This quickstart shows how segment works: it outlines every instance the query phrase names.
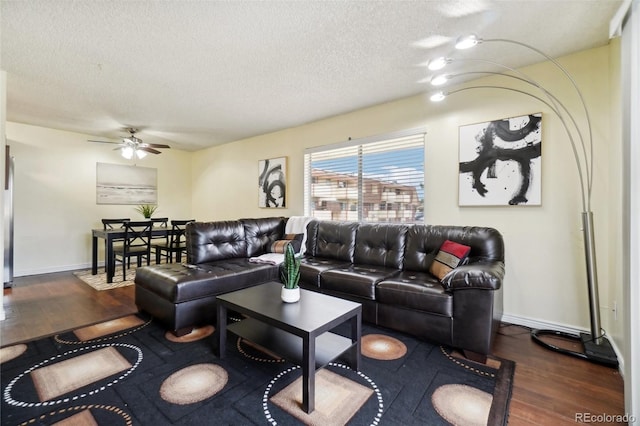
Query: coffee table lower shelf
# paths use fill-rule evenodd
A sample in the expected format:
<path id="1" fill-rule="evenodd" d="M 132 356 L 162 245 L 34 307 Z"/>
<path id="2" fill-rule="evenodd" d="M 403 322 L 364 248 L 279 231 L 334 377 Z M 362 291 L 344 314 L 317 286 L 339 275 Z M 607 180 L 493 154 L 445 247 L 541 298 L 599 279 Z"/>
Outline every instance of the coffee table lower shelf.
<path id="1" fill-rule="evenodd" d="M 242 338 L 267 349 L 298 365 L 302 365 L 303 359 L 303 339 L 286 331 L 278 329 L 252 318 L 248 318 L 241 321 L 228 325 L 227 330 Z M 331 332 L 325 332 L 316 338 L 315 368 L 319 369 L 327 365 L 349 349 L 353 348 L 358 344 L 350 339 Z"/>

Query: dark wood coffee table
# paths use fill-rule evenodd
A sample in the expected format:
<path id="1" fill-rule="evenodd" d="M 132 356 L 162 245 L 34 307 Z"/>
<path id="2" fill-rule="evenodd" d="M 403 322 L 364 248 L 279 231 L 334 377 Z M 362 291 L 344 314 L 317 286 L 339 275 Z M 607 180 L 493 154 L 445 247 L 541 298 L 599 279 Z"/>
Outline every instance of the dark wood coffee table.
<path id="1" fill-rule="evenodd" d="M 298 303 L 283 303 L 280 297 L 282 283 L 271 282 L 217 296 L 217 355 L 221 358 L 225 356 L 227 330 L 245 339 L 263 347 L 302 367 L 303 387 L 303 410 L 309 414 L 314 410 L 315 396 L 315 371 L 344 354 L 350 367 L 358 372 L 360 365 L 361 315 L 362 309 L 361 304 L 307 290 L 301 289 L 301 296 Z M 351 338 L 344 337 L 329 331 L 349 320 L 351 327 Z M 227 325 L 227 310 L 232 310 L 248 316 L 243 320 Z"/>

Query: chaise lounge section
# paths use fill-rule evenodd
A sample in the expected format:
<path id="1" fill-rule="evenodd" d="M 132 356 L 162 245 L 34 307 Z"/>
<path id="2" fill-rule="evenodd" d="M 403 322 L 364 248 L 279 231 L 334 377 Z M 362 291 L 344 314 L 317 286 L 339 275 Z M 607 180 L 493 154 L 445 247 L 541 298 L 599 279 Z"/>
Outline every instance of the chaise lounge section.
<path id="1" fill-rule="evenodd" d="M 155 265 L 139 268 L 136 273 L 135 284 L 135 302 L 139 309 L 150 314 L 175 334 L 179 336 L 190 332 L 194 326 L 214 323 L 216 310 L 215 301 L 217 295 L 278 279 L 279 271 L 276 265 L 252 263 L 249 259 L 264 253 L 273 242 L 283 238 L 286 220 L 280 216 L 275 218 L 245 219 L 234 221 L 206 222 L 190 222 L 185 229 L 187 253 L 187 261 L 184 265 L 176 263 Z"/>

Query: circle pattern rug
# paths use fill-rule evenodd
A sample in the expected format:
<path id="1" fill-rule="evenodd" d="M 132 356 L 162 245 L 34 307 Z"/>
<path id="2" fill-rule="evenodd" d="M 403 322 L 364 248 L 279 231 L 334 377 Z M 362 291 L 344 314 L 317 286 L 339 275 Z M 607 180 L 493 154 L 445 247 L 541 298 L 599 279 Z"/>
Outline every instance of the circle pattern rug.
<path id="1" fill-rule="evenodd" d="M 165 338 L 171 342 L 180 343 L 185 343 L 194 342 L 201 339 L 208 337 L 214 333 L 215 329 L 212 325 L 208 325 L 201 327 L 195 328 L 190 332 L 184 335 L 179 337 L 169 331 L 165 332 Z"/>
<path id="2" fill-rule="evenodd" d="M 5 347 L 0 349 L 0 364 L 10 361 L 18 357 L 24 353 L 27 349 L 27 345 L 23 344 L 12 345 L 14 346 Z"/>
<path id="3" fill-rule="evenodd" d="M 399 340 L 390 336 L 379 334 L 367 334 L 361 338 L 361 354 L 369 358 L 380 360 L 393 360 L 401 358 L 407 354 L 407 348 L 405 344 Z"/>
<path id="4" fill-rule="evenodd" d="M 432 395 L 431 399 L 434 407 L 438 414 L 453 425 L 486 426 L 493 399 L 492 395 L 479 389 L 470 386 L 457 384 L 448 384 L 439 387 Z"/>
<path id="5" fill-rule="evenodd" d="M 196 364 L 177 371 L 168 377 L 162 384 L 160 390 L 160 395 L 162 399 L 168 402 L 180 405 L 184 405 L 191 404 L 202 401 L 218 393 L 227 383 L 228 379 L 228 375 L 225 369 L 215 364 Z"/>

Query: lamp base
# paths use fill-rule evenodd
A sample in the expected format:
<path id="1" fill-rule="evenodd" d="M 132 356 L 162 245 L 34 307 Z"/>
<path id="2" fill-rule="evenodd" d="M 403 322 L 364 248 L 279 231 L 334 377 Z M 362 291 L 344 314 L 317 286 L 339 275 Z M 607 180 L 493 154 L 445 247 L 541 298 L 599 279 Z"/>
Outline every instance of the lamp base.
<path id="1" fill-rule="evenodd" d="M 616 354 L 606 337 L 601 337 L 599 344 L 594 341 L 591 334 L 587 333 L 580 333 L 580 335 L 573 334 L 552 330 L 542 330 L 536 329 L 531 332 L 532 339 L 538 344 L 548 349 L 564 354 L 584 359 L 593 362 L 613 367 L 617 367 L 618 363 Z M 573 351 L 568 349 L 562 348 L 542 340 L 540 337 L 545 335 L 562 338 L 583 343 L 584 352 Z"/>

